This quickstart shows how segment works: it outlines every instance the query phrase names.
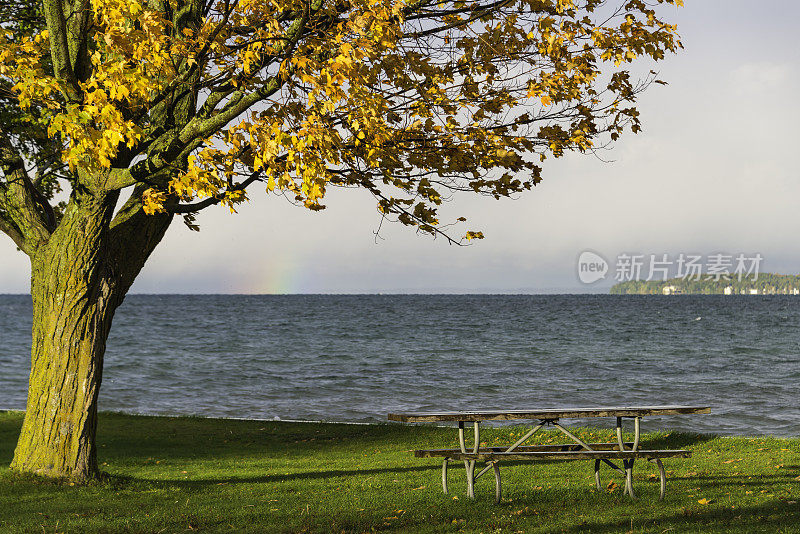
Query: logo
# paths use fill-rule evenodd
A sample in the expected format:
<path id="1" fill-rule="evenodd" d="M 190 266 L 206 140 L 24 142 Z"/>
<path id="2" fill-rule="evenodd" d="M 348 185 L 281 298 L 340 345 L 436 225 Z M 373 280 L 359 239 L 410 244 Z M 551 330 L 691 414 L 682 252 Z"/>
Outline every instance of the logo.
<path id="1" fill-rule="evenodd" d="M 657 255 L 653 254 L 648 255 L 642 254 L 621 253 L 617 256 L 613 271 L 613 278 L 618 282 L 641 281 L 649 282 L 654 281 L 666 282 L 670 277 L 688 281 L 711 280 L 715 282 L 728 281 L 740 282 L 747 280 L 758 281 L 763 257 L 760 253 L 748 255 L 741 253 L 735 255 L 718 253 L 708 255 L 705 259 L 702 255 L 681 253 L 675 257 L 665 253 Z M 599 254 L 586 250 L 579 255 L 577 266 L 579 280 L 585 284 L 592 284 L 605 278 L 610 269 L 609 263 Z M 738 287 L 736 291 L 743 291 L 749 288 Z M 783 288 L 787 291 L 794 288 Z M 730 291 L 735 291 L 731 286 Z"/>
<path id="2" fill-rule="evenodd" d="M 590 251 L 583 251 L 578 258 L 578 276 L 581 282 L 585 284 L 591 284 L 603 279 L 609 270 L 608 262 L 602 256 Z"/>

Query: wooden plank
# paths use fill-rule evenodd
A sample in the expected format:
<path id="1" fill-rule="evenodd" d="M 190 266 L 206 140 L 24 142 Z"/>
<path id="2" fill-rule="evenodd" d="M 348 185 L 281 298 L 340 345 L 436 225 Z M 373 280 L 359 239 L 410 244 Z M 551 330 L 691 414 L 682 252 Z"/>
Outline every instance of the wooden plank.
<path id="1" fill-rule="evenodd" d="M 568 444 L 559 444 L 520 446 L 514 449 L 514 452 L 550 452 L 563 451 L 563 452 L 584 450 L 580 444 L 574 443 Z M 456 453 L 461 453 L 460 449 L 454 449 L 437 449 L 417 450 L 413 452 L 416 457 L 449 457 Z M 613 443 L 592 443 L 588 444 L 592 449 L 601 451 L 608 450 L 619 450 L 619 445 L 615 442 Z M 510 445 L 505 446 L 483 447 L 479 449 L 479 453 L 505 452 Z M 632 447 L 633 442 L 625 443 L 625 447 Z"/>
<path id="2" fill-rule="evenodd" d="M 508 453 L 501 452 L 467 453 L 455 452 L 447 457 L 457 460 L 575 460 L 619 459 L 617 460 L 636 458 L 672 458 L 676 457 L 685 458 L 691 457 L 691 451 L 685 450 L 641 450 L 637 451 L 554 451 L 546 452 L 542 451 L 524 452 L 515 451 Z"/>
<path id="3" fill-rule="evenodd" d="M 495 411 L 491 410 L 448 412 L 426 412 L 390 413 L 387 418 L 392 421 L 411 423 L 416 422 L 459 422 L 518 420 L 555 420 L 569 418 L 609 417 L 638 417 L 662 415 L 672 415 L 705 414 L 710 413 L 710 407 L 704 406 L 676 406 L 621 407 L 581 408 L 531 410 L 515 410 Z"/>

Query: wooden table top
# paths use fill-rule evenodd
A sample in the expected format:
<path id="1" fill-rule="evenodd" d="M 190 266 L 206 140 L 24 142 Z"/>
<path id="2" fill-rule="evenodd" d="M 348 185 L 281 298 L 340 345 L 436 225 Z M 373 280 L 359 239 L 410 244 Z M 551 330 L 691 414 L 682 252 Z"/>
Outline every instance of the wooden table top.
<path id="1" fill-rule="evenodd" d="M 457 422 L 461 421 L 466 422 L 508 420 L 555 420 L 565 418 L 611 417 L 638 417 L 664 415 L 706 414 L 710 413 L 710 407 L 704 406 L 685 406 L 672 405 L 668 406 L 615 407 L 548 409 L 490 410 L 437 412 L 389 413 L 388 420 L 411 423 L 416 422 L 442 422 L 446 421 Z"/>

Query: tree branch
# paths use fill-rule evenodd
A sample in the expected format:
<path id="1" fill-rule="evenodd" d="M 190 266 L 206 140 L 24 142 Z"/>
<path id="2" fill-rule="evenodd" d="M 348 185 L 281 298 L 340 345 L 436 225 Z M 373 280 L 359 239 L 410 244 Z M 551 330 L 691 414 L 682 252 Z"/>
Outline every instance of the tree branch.
<path id="1" fill-rule="evenodd" d="M 196 139 L 203 139 L 216 132 L 257 103 L 271 96 L 281 88 L 288 78 L 286 74 L 280 74 L 271 78 L 267 83 L 248 94 L 243 91 L 237 91 L 231 101 L 223 107 L 220 111 L 206 119 L 195 118 L 179 133 L 178 140 L 185 145 Z"/>
<path id="2" fill-rule="evenodd" d="M 0 133 L 0 166 L 5 178 L 5 182 L 0 182 L 0 207 L 7 222 L 13 222 L 12 230 L 16 229 L 25 241 L 25 247 L 20 247 L 27 252 L 33 250 L 42 243 L 47 241 L 56 224 L 55 217 L 52 208 L 44 197 L 33 185 L 24 167 L 24 161 L 6 136 Z"/>
<path id="3" fill-rule="evenodd" d="M 22 234 L 11 219 L 6 217 L 4 213 L 0 212 L 0 230 L 11 238 L 17 246 L 20 249 L 27 254 L 30 255 L 32 251 L 29 249 L 28 244 Z"/>
<path id="4" fill-rule="evenodd" d="M 468 25 L 472 22 L 486 16 L 496 9 L 504 7 L 512 3 L 512 0 L 501 0 L 485 6 L 480 6 L 481 11 L 476 11 L 474 6 L 469 10 L 474 13 L 468 18 L 457 22 L 433 28 L 418 32 L 406 34 L 403 39 L 410 39 L 414 40 L 441 32 L 450 29 L 461 27 Z"/>
<path id="5" fill-rule="evenodd" d="M 288 78 L 287 73 L 280 72 L 268 80 L 265 84 L 249 93 L 242 89 L 235 89 L 234 85 L 229 83 L 214 91 L 209 95 L 197 116 L 180 132 L 179 139 L 186 144 L 199 137 L 206 137 L 211 133 L 217 131 L 258 102 L 274 94 L 285 82 Z M 299 41 L 304 34 L 307 24 L 311 17 L 318 12 L 322 5 L 322 0 L 313 0 L 308 9 L 295 19 L 286 31 L 281 44 L 277 46 L 274 52 L 262 58 L 258 68 L 254 69 L 254 75 L 266 66 L 274 59 L 291 50 Z M 228 100 L 221 110 L 214 114 L 215 107 L 228 97 Z"/>
<path id="6" fill-rule="evenodd" d="M 74 0 L 71 13 L 67 21 L 67 40 L 68 44 L 70 65 L 77 80 L 84 80 L 89 77 L 91 69 L 91 63 L 89 59 L 89 55 L 87 39 L 88 30 L 92 23 L 94 13 L 91 8 L 91 0 Z"/>
<path id="7" fill-rule="evenodd" d="M 82 94 L 70 58 L 69 38 L 64 10 L 64 0 L 45 0 L 43 5 L 45 17 L 49 34 L 52 63 L 56 77 L 65 82 L 65 96 L 72 102 L 79 102 Z"/>
<path id="8" fill-rule="evenodd" d="M 108 252 L 109 262 L 123 291 L 127 292 L 149 257 L 164 235 L 171 223 L 173 218 L 172 214 L 159 214 L 149 215 L 145 214 L 141 204 L 141 196 L 146 186 L 141 184 L 136 186 L 132 195 L 119 211 L 117 215 L 110 224 L 109 248 Z"/>
<path id="9" fill-rule="evenodd" d="M 109 191 L 122 189 L 134 185 L 139 182 L 134 176 L 134 174 L 130 168 L 122 169 L 112 169 L 109 173 L 105 185 L 105 189 Z"/>
<path id="10" fill-rule="evenodd" d="M 168 213 L 182 214 L 195 213 L 211 206 L 219 204 L 223 198 L 211 197 L 198 202 L 190 204 L 179 204 L 167 207 Z M 247 179 L 231 188 L 227 189 L 230 191 L 240 191 L 245 190 L 248 186 L 257 181 L 261 181 L 261 171 L 256 171 L 250 175 Z"/>

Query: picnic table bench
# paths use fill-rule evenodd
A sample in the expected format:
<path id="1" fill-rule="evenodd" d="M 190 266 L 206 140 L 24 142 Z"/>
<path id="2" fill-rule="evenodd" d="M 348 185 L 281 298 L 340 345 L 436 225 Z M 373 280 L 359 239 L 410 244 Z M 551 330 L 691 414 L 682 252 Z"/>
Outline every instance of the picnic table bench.
<path id="1" fill-rule="evenodd" d="M 600 466 L 604 463 L 625 477 L 625 493 L 634 499 L 632 472 L 635 460 L 642 459 L 658 464 L 660 488 L 659 500 L 663 500 L 666 487 L 666 476 L 661 458 L 689 458 L 692 452 L 686 450 L 648 450 L 639 448 L 641 418 L 647 416 L 708 414 L 710 407 L 688 406 L 650 406 L 644 407 L 547 409 L 534 410 L 390 413 L 388 420 L 407 423 L 442 422 L 456 422 L 458 426 L 459 449 L 420 449 L 414 452 L 416 457 L 427 458 L 442 457 L 442 482 L 444 493 L 448 493 L 448 462 L 462 460 L 465 464 L 468 497 L 474 499 L 474 485 L 476 480 L 491 469 L 495 478 L 495 499 L 499 504 L 502 492 L 499 461 L 562 460 L 594 460 L 595 485 L 600 491 Z M 610 417 L 616 418 L 617 443 L 586 443 L 560 424 L 560 419 Z M 507 421 L 511 420 L 528 420 L 539 422 L 514 443 L 507 446 L 480 447 L 480 423 L 486 421 Z M 571 439 L 573 443 L 548 445 L 523 445 L 527 440 L 544 426 L 553 426 Z M 634 441 L 623 442 L 623 422 L 626 418 L 634 420 Z M 468 449 L 465 437 L 465 424 L 473 423 L 473 446 Z M 479 460 L 487 463 L 476 475 L 476 464 Z M 622 468 L 613 462 L 622 461 Z"/>

